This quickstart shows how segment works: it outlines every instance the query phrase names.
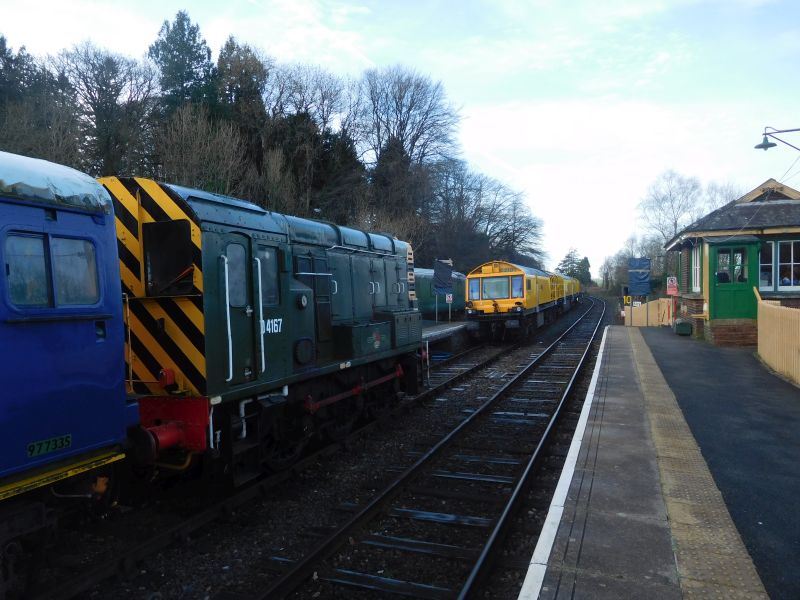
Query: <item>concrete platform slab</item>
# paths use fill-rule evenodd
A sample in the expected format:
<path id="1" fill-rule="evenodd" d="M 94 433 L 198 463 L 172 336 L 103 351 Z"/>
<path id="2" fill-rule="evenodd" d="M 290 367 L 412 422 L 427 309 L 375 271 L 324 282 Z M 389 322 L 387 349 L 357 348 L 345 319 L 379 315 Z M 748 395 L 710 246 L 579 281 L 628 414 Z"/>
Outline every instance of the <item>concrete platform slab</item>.
<path id="1" fill-rule="evenodd" d="M 533 556 L 531 570 L 519 598 L 547 598 L 767 598 L 765 590 L 697 444 L 672 393 L 638 329 L 608 327 L 590 391 L 591 408 L 585 407 L 576 434 L 577 448 L 569 450 L 575 462 L 563 475 L 558 487 L 565 490 L 560 499 L 558 489 L 546 525 Z"/>

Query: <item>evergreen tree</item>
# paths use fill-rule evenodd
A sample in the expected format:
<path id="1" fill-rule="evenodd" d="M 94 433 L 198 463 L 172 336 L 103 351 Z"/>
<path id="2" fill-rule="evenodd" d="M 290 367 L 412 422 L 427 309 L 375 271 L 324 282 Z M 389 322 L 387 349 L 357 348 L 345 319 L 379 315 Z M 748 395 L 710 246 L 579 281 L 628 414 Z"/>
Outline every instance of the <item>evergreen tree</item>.
<path id="1" fill-rule="evenodd" d="M 392 136 L 381 150 L 375 167 L 372 174 L 372 182 L 377 206 L 388 214 L 395 216 L 414 210 L 413 190 L 410 184 L 411 176 L 411 160 L 400 139 Z"/>
<path id="2" fill-rule="evenodd" d="M 577 277 L 579 270 L 580 261 L 576 248 L 571 248 L 555 269 L 556 271 L 562 274 L 572 277 Z"/>
<path id="3" fill-rule="evenodd" d="M 216 82 L 220 113 L 223 118 L 235 124 L 244 144 L 244 154 L 245 168 L 251 168 L 257 171 L 262 166 L 264 155 L 264 127 L 267 117 L 263 99 L 268 75 L 268 65 L 249 45 L 239 45 L 232 36 L 227 39 L 218 57 Z"/>
<path id="4" fill-rule="evenodd" d="M 579 264 L 577 273 L 576 278 L 580 281 L 582 285 L 586 286 L 592 284 L 592 280 L 591 276 L 590 265 L 588 257 L 583 257 Z"/>
<path id="5" fill-rule="evenodd" d="M 149 47 L 148 55 L 158 66 L 160 73 L 159 83 L 163 94 L 162 101 L 167 116 L 172 114 L 177 108 L 188 102 L 206 102 L 214 105 L 214 82 L 215 72 L 211 59 L 211 51 L 200 34 L 199 26 L 192 23 L 186 11 L 178 11 L 173 23 L 164 21 L 155 42 Z"/>

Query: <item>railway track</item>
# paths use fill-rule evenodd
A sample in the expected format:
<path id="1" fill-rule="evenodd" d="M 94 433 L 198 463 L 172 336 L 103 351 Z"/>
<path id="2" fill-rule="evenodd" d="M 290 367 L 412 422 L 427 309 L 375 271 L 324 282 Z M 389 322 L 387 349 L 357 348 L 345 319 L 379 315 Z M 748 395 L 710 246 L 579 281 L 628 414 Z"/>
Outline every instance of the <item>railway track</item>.
<path id="1" fill-rule="evenodd" d="M 167 547 L 185 542 L 196 532 L 210 523 L 233 513 L 237 508 L 267 496 L 271 491 L 291 477 L 317 462 L 323 457 L 340 451 L 356 438 L 366 435 L 375 428 L 424 402 L 429 401 L 475 371 L 488 365 L 513 351 L 515 346 L 484 348 L 474 347 L 432 366 L 430 374 L 425 376 L 429 385 L 416 397 L 406 399 L 390 414 L 378 420 L 367 423 L 341 441 L 329 444 L 312 452 L 289 470 L 269 476 L 225 498 L 194 511 L 188 516 L 176 512 L 160 515 L 152 532 L 137 532 L 137 536 L 123 547 L 115 546 L 112 552 L 100 551 L 91 557 L 75 561 L 85 564 L 80 568 L 55 568 L 56 578 L 48 577 L 30 591 L 29 597 L 35 600 L 64 600 L 80 596 L 84 592 L 115 576 L 126 576 L 136 571 L 139 563 Z"/>
<path id="2" fill-rule="evenodd" d="M 283 572 L 268 588 L 247 598 L 318 597 L 322 598 L 385 597 L 390 594 L 432 599 L 469 598 L 487 577 L 518 506 L 537 469 L 538 461 L 589 351 L 604 315 L 604 304 L 597 303 L 561 337 L 541 352 L 533 352 L 512 372 L 484 371 L 483 395 L 463 404 L 464 419 L 365 505 L 343 507 L 354 512 L 347 522 L 322 540 L 302 558 L 295 561 L 273 556 L 272 564 Z M 239 600 L 242 595 L 222 592 L 216 600 Z"/>

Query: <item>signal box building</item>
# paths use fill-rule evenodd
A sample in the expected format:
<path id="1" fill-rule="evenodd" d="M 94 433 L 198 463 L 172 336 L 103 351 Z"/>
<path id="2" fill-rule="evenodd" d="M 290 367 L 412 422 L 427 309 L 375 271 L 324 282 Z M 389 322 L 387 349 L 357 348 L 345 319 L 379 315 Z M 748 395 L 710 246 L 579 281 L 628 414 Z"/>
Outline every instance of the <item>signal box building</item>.
<path id="1" fill-rule="evenodd" d="M 666 250 L 678 253 L 679 296 L 676 316 L 692 319 L 694 334 L 718 345 L 757 345 L 757 301 L 753 288 L 757 288 L 763 299 L 777 302 L 784 306 L 800 308 L 800 191 L 770 179 L 747 194 L 706 215 L 680 232 L 665 245 Z"/>

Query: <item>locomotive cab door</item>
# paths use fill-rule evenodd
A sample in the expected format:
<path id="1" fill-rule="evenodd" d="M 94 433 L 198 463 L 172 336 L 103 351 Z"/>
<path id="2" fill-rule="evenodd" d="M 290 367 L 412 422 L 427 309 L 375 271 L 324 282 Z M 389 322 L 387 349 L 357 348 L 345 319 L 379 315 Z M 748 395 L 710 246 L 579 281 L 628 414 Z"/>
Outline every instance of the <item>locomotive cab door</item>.
<path id="1" fill-rule="evenodd" d="M 224 371 L 224 381 L 233 386 L 253 381 L 259 374 L 255 344 L 255 334 L 258 317 L 258 300 L 254 294 L 254 287 L 250 238 L 237 232 L 222 236 L 222 252 L 219 256 L 221 273 L 221 301 L 224 327 L 226 360 Z"/>
<path id="2" fill-rule="evenodd" d="M 332 288 L 331 291 L 331 301 L 332 323 L 351 323 L 353 320 L 353 298 L 351 270 L 351 261 L 348 255 L 329 252 L 328 257 L 332 276 L 330 284 Z"/>
<path id="3" fill-rule="evenodd" d="M 390 310 L 398 308 L 401 303 L 401 299 L 405 274 L 404 263 L 400 260 L 392 260 L 387 258 L 385 266 L 386 272 L 387 306 Z"/>
<path id="4" fill-rule="evenodd" d="M 370 290 L 373 302 L 373 307 L 379 309 L 385 308 L 387 304 L 387 279 L 385 267 L 386 261 L 382 258 L 371 259 L 370 274 L 371 278 L 370 285 Z"/>
<path id="5" fill-rule="evenodd" d="M 375 292 L 375 287 L 371 271 L 371 258 L 361 255 L 354 255 L 352 258 L 352 281 L 354 321 L 362 323 L 368 322 L 372 319 L 373 311 L 373 296 Z"/>
<path id="6" fill-rule="evenodd" d="M 287 325 L 281 303 L 280 272 L 277 247 L 258 244 L 254 260 L 256 288 L 255 293 L 255 307 L 261 306 L 254 323 L 259 359 L 257 366 L 262 381 L 272 381 L 287 376 L 289 368 L 285 350 L 288 343 Z"/>

